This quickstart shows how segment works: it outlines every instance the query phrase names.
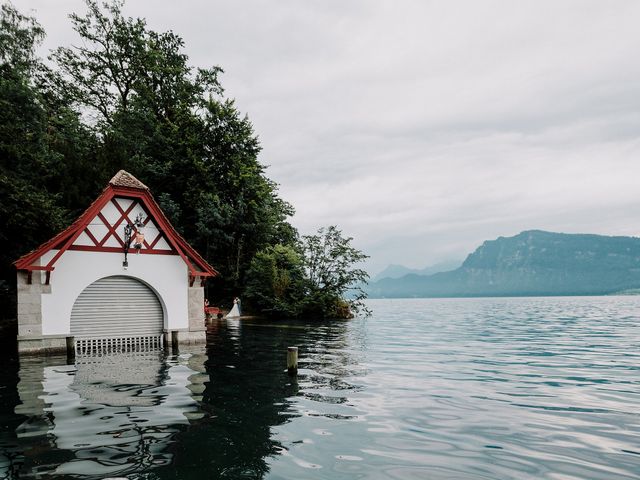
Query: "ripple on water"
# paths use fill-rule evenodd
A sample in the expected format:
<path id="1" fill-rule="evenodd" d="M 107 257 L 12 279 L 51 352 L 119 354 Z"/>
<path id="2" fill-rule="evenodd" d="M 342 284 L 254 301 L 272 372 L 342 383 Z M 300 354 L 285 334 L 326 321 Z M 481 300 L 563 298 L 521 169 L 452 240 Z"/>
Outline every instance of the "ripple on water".
<path id="1" fill-rule="evenodd" d="M 427 479 L 576 479 L 640 479 L 640 376 L 640 297 L 591 298 L 450 299 L 370 301 L 373 318 L 333 322 L 218 321 L 209 325 L 207 349 L 137 358 L 127 363 L 124 358 L 110 359 L 102 366 L 93 361 L 68 365 L 64 359 L 24 359 L 20 365 L 9 362 L 0 373 L 3 379 L 0 391 L 0 478 L 58 478 L 95 479 L 113 476 L 159 480 L 205 476 L 222 479 Z M 284 373 L 286 346 L 299 346 L 300 371 L 293 379 Z"/>
<path id="2" fill-rule="evenodd" d="M 323 428 L 334 434 L 314 443 L 314 457 L 319 465 L 351 455 L 362 459 L 355 471 L 336 465 L 331 472 L 311 474 L 304 478 L 453 478 L 521 479 L 560 478 L 603 479 L 640 477 L 640 464 L 636 447 L 640 442 L 640 431 L 634 406 L 640 403 L 640 381 L 632 371 L 638 367 L 628 356 L 640 347 L 640 298 L 609 297 L 605 298 L 550 298 L 371 301 L 375 317 L 349 323 L 345 336 L 354 341 L 348 346 L 353 364 L 343 364 L 338 372 L 326 359 L 340 358 L 339 348 L 316 336 L 316 347 L 304 367 L 315 373 L 305 378 L 300 391 L 291 399 L 299 414 L 331 423 Z M 340 392 L 340 401 L 358 414 L 331 415 L 332 397 L 340 390 L 334 386 L 357 383 L 357 391 Z M 274 458 L 270 463 L 273 478 L 295 478 L 295 468 L 284 458 Z M 275 438 L 296 427 L 296 418 L 275 430 Z M 306 400 L 319 403 L 310 411 Z"/>

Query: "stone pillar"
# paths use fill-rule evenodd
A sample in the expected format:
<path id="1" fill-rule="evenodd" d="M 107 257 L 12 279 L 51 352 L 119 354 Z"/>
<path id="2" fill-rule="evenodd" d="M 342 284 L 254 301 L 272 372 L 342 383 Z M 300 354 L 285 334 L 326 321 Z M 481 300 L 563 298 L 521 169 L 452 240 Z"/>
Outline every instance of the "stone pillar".
<path id="1" fill-rule="evenodd" d="M 189 331 L 205 331 L 204 310 L 204 288 L 199 286 L 194 286 L 189 288 L 188 293 L 188 304 L 189 326 Z"/>
<path id="2" fill-rule="evenodd" d="M 188 332 L 178 331 L 178 341 L 181 343 L 198 343 L 206 341 L 206 333 L 204 307 L 204 288 L 200 286 L 194 286 L 188 288 L 188 323 L 189 327 Z"/>
<path id="3" fill-rule="evenodd" d="M 19 353 L 52 352 L 64 352 L 66 348 L 65 337 L 60 335 L 43 337 L 42 295 L 51 294 L 51 285 L 44 284 L 43 279 L 44 274 L 39 271 L 32 272 L 32 281 L 28 284 L 28 272 L 21 271 L 17 272 L 17 304 L 18 336 L 18 349 Z"/>
<path id="4" fill-rule="evenodd" d="M 18 335 L 21 337 L 40 337 L 42 334 L 42 303 L 41 296 L 43 292 L 43 287 L 50 287 L 41 284 L 41 274 L 37 271 L 32 273 L 32 283 L 28 284 L 28 273 L 20 270 L 17 274 L 17 302 L 18 324 Z"/>

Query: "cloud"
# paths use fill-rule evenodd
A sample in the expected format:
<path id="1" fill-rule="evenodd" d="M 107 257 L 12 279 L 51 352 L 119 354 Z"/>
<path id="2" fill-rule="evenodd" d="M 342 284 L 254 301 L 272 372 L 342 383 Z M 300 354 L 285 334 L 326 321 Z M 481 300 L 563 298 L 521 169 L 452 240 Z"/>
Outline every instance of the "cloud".
<path id="1" fill-rule="evenodd" d="M 392 262 L 418 267 L 447 258 L 462 258 L 484 240 L 533 228 L 561 231 L 632 235 L 636 233 L 640 143 L 640 64 L 635 59 L 640 38 L 640 3 L 633 1 L 459 1 L 445 2 L 409 1 L 194 1 L 178 6 L 174 1 L 130 1 L 125 10 L 132 16 L 145 16 L 153 29 L 171 29 L 183 36 L 193 63 L 202 66 L 220 64 L 226 72 L 222 79 L 228 93 L 248 113 L 263 144 L 262 160 L 270 176 L 280 183 L 282 195 L 297 207 L 294 223 L 305 233 L 326 224 L 337 224 L 372 256 L 369 266 L 373 272 Z M 24 0 L 19 7 L 32 8 L 49 33 L 49 47 L 69 42 L 73 35 L 60 9 L 82 11 L 82 1 L 50 2 L 45 0 Z"/>

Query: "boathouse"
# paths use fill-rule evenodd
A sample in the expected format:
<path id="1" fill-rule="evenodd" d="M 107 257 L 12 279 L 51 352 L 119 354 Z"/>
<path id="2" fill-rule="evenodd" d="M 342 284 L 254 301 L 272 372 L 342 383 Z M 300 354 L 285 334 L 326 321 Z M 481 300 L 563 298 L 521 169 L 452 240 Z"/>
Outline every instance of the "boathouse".
<path id="1" fill-rule="evenodd" d="M 173 228 L 146 186 L 126 171 L 121 170 L 110 181 L 102 193 L 74 223 L 46 243 L 16 261 L 18 293 L 18 349 L 22 352 L 77 349 L 138 344 L 156 346 L 174 342 L 192 343 L 206 340 L 203 314 L 204 284 L 207 278 L 217 275 L 215 271 Z"/>

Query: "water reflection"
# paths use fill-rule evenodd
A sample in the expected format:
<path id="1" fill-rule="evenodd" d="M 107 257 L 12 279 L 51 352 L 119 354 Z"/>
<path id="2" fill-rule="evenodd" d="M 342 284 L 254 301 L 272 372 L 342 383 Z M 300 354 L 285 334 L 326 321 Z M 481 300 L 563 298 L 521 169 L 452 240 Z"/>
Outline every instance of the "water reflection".
<path id="1" fill-rule="evenodd" d="M 207 344 L 208 357 L 205 366 L 209 380 L 202 394 L 202 405 L 211 414 L 197 425 L 179 433 L 172 447 L 175 459 L 172 465 L 157 471 L 159 478 L 201 479 L 205 471 L 208 478 L 232 479 L 245 478 L 260 479 L 268 472 L 268 459 L 280 451 L 280 445 L 272 439 L 272 427 L 286 421 L 291 415 L 287 412 L 290 401 L 286 399 L 297 394 L 298 386 L 284 374 L 284 358 L 287 342 L 286 337 L 276 328 L 267 336 L 238 320 L 215 321 L 209 326 Z"/>
<path id="2" fill-rule="evenodd" d="M 205 471 L 210 478 L 231 479 L 244 478 L 261 479 L 267 475 L 275 458 L 287 453 L 302 439 L 279 435 L 280 428 L 296 417 L 349 418 L 346 391 L 355 387 L 343 379 L 357 368 L 357 359 L 349 352 L 346 326 L 299 322 L 274 324 L 221 320 L 209 325 L 207 346 L 184 349 L 172 356 L 160 351 L 132 352 L 98 356 L 78 356 L 72 364 L 64 357 L 23 357 L 18 369 L 5 371 L 0 380 L 8 389 L 0 392 L 3 419 L 8 426 L 0 432 L 0 478 L 72 478 L 95 479 L 115 476 L 146 479 L 201 478 Z M 286 348 L 297 344 L 303 353 L 299 378 L 289 378 L 285 371 Z"/>
<path id="3" fill-rule="evenodd" d="M 74 364 L 68 365 L 65 357 L 23 358 L 20 364 L 18 390 L 21 404 L 15 406 L 15 413 L 26 418 L 15 430 L 16 447 L 13 453 L 13 467 L 7 467 L 23 477 L 42 476 L 69 476 L 87 478 L 103 478 L 107 476 L 122 476 L 134 472 L 147 471 L 169 464 L 173 459 L 168 447 L 180 428 L 202 418 L 207 414 L 200 409 L 201 394 L 208 379 L 203 373 L 204 349 L 166 358 L 162 351 L 140 351 L 97 356 L 78 356 Z M 20 465 L 15 465 L 18 458 Z"/>
<path id="4" fill-rule="evenodd" d="M 201 422 L 179 433 L 171 447 L 174 457 L 173 463 L 154 472 L 162 479 L 201 479 L 205 471 L 207 478 L 226 479 L 259 479 L 271 477 L 274 460 L 288 454 L 306 435 L 287 436 L 279 434 L 286 425 L 291 425 L 305 417 L 312 418 L 322 409 L 310 406 L 321 402 L 330 407 L 338 397 L 332 387 L 349 387 L 342 378 L 346 373 L 345 365 L 350 364 L 357 370 L 357 361 L 347 349 L 347 324 L 319 324 L 315 322 L 277 322 L 224 320 L 213 322 L 208 329 L 208 353 L 206 368 L 209 380 L 203 393 L 202 408 L 208 408 L 210 415 Z M 302 353 L 300 361 L 300 373 L 297 379 L 288 377 L 286 373 L 286 348 L 296 344 Z M 350 408 L 345 405 L 337 405 L 338 409 Z M 314 399 L 306 401 L 307 394 Z M 313 394 L 306 389 L 315 389 Z"/>
<path id="5" fill-rule="evenodd" d="M 377 301 L 372 319 L 335 322 L 216 321 L 209 326 L 207 347 L 168 355 L 158 352 L 126 358 L 87 358 L 68 366 L 65 358 L 24 358 L 20 366 L 9 360 L 0 371 L 0 478 L 99 478 L 118 475 L 132 480 L 189 479 L 284 479 L 349 480 L 354 478 L 577 479 L 628 479 L 640 477 L 640 425 L 637 421 L 640 297 L 587 299 L 497 299 Z M 287 346 L 300 347 L 299 377 L 291 379 L 284 372 Z"/>

